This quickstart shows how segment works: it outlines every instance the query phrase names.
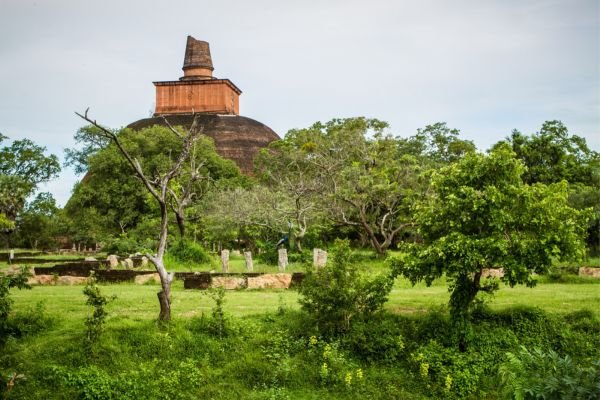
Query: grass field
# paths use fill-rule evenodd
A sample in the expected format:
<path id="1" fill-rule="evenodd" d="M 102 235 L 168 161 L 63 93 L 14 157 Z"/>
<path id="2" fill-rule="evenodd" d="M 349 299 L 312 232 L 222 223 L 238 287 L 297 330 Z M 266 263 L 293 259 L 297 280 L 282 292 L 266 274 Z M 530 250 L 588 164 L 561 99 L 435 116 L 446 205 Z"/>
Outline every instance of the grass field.
<path id="1" fill-rule="evenodd" d="M 85 348 L 85 321 L 92 314 L 81 286 L 36 286 L 29 290 L 11 290 L 14 319 L 25 333 L 10 338 L 0 350 L 0 397 L 19 399 L 249 399 L 253 400 L 332 399 L 488 399 L 508 398 L 499 383 L 498 368 L 507 358 L 507 353 L 536 348 L 571 357 L 578 371 L 588 371 L 594 360 L 600 359 L 600 281 L 568 275 L 559 284 L 544 276 L 535 288 L 501 286 L 494 296 L 486 299 L 488 309 L 473 322 L 472 344 L 467 352 L 459 352 L 453 339 L 447 309 L 449 294 L 445 278 L 438 279 L 429 287 L 422 283 L 413 286 L 405 278 L 396 280 L 382 314 L 341 338 L 322 338 L 299 305 L 300 294 L 295 290 L 245 290 L 227 291 L 225 297 L 226 331 L 216 330 L 215 303 L 205 291 L 184 289 L 181 280 L 173 284 L 172 302 L 173 320 L 168 326 L 157 325 L 159 284 L 99 284 L 102 294 L 117 297 L 106 306 L 108 313 L 103 335 L 90 354 Z M 364 272 L 379 274 L 387 271 L 384 261 L 363 253 Z M 244 257 L 231 257 L 232 272 L 244 272 Z M 6 378 L 20 373 L 24 378 L 10 390 Z M 255 272 L 275 272 L 277 268 L 256 263 Z M 189 266 L 179 264 L 170 266 L 175 270 L 190 270 Z M 197 270 L 219 269 L 213 265 L 191 268 Z M 303 271 L 302 264 L 293 264 L 289 270 Z M 41 302 L 44 311 L 34 311 Z"/>
<path id="2" fill-rule="evenodd" d="M 488 301 L 491 308 L 499 310 L 517 306 L 537 306 L 549 312 L 566 313 L 581 309 L 589 309 L 600 318 L 600 284 L 596 283 L 562 284 L 546 283 L 533 288 L 519 287 L 512 288 L 504 286 Z M 44 301 L 47 311 L 56 315 L 84 318 L 88 310 L 82 290 L 82 286 L 38 286 L 30 290 L 14 291 L 12 295 L 16 310 L 33 306 L 40 301 Z M 100 286 L 104 294 L 116 296 L 116 300 L 109 306 L 110 314 L 116 316 L 150 320 L 156 318 L 158 307 L 156 295 L 159 289 L 157 285 L 110 284 Z M 390 295 L 386 308 L 395 313 L 421 313 L 434 308 L 444 307 L 448 302 L 449 294 L 444 280 L 436 281 L 430 288 L 421 283 L 414 287 L 405 279 L 398 279 Z M 242 316 L 272 312 L 283 306 L 292 309 L 298 309 L 298 293 L 294 290 L 240 290 L 227 292 L 226 296 L 225 311 L 235 316 Z M 184 318 L 209 312 L 214 303 L 200 290 L 184 290 L 181 282 L 175 282 L 173 289 L 173 310 L 175 318 Z"/>

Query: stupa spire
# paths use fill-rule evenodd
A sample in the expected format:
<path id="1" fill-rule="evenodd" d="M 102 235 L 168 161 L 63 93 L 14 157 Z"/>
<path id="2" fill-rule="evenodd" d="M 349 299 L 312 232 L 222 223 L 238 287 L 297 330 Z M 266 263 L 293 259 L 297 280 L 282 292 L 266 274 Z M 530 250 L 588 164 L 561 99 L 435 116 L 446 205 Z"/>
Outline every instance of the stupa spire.
<path id="1" fill-rule="evenodd" d="M 180 80 L 212 79 L 212 72 L 214 69 L 210 52 L 209 42 L 198 40 L 189 35 L 187 38 L 186 48 L 183 67 L 184 75 Z"/>

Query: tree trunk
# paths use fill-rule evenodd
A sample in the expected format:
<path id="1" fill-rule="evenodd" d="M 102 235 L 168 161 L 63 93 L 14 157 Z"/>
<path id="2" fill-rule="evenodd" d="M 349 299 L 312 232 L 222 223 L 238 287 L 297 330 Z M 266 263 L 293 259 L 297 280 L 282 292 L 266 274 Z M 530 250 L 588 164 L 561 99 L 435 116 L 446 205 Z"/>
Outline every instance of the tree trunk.
<path id="1" fill-rule="evenodd" d="M 179 212 L 175 213 L 176 218 L 176 222 L 179 230 L 180 236 L 183 239 L 185 235 L 185 221 L 183 217 Z"/>
<path id="2" fill-rule="evenodd" d="M 167 289 L 164 288 L 159 292 L 157 294 L 159 300 L 160 306 L 159 321 L 171 321 L 171 305 L 170 288 L 171 284 L 170 282 L 166 285 Z"/>
<path id="3" fill-rule="evenodd" d="M 164 266 L 162 258 L 154 257 L 151 255 L 146 255 L 155 266 L 157 272 L 160 278 L 162 290 L 157 293 L 160 306 L 159 321 L 170 321 L 171 317 L 171 285 L 174 278 L 174 273 L 169 274 Z"/>

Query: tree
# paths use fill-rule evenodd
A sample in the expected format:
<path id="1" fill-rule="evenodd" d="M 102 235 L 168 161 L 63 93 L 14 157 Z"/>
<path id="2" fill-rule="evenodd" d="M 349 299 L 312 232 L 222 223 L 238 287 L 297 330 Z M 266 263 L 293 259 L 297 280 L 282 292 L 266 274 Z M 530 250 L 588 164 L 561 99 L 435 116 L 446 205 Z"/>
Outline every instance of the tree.
<path id="1" fill-rule="evenodd" d="M 262 185 L 256 185 L 250 188 L 236 187 L 232 188 L 226 187 L 221 190 L 212 192 L 206 199 L 202 220 L 205 236 L 225 244 L 244 243 L 246 248 L 255 249 L 258 242 L 275 242 L 281 238 L 281 234 L 288 231 L 288 213 L 292 208 L 288 199 L 280 193 Z"/>
<path id="2" fill-rule="evenodd" d="M 582 238 L 588 213 L 570 208 L 567 203 L 568 194 L 567 183 L 526 185 L 521 178 L 526 169 L 507 145 L 496 147 L 489 155 L 469 154 L 459 161 L 439 170 L 432 178 L 432 196 L 417 205 L 415 218 L 422 243 L 406 244 L 404 254 L 391 260 L 396 273 L 407 277 L 414 284 L 422 280 L 428 284 L 445 274 L 450 283 L 450 309 L 453 320 L 464 327 L 468 318 L 469 309 L 479 292 L 492 292 L 498 288 L 497 282 L 483 279 L 482 275 L 485 268 L 504 268 L 503 280 L 511 286 L 524 283 L 531 287 L 536 284 L 531 272 L 544 273 L 554 260 L 581 256 L 583 252 Z"/>
<path id="3" fill-rule="evenodd" d="M 505 140 L 512 148 L 516 155 L 524 164 L 527 168 L 522 177 L 523 181 L 528 184 L 539 183 L 555 183 L 564 180 L 570 183 L 580 183 L 587 186 L 598 185 L 600 178 L 600 153 L 590 150 L 584 138 L 574 135 L 570 135 L 566 126 L 560 121 L 545 121 L 538 133 L 528 136 L 524 135 L 515 129 L 509 138 Z M 503 142 L 499 142 L 496 146 L 501 146 Z"/>
<path id="4" fill-rule="evenodd" d="M 529 184 L 538 183 L 555 183 L 565 180 L 570 184 L 570 204 L 579 209 L 594 207 L 594 216 L 590 219 L 587 241 L 591 249 L 596 252 L 600 252 L 600 153 L 592 150 L 588 147 L 585 139 L 576 135 L 570 135 L 566 126 L 560 121 L 545 121 L 538 133 L 527 136 L 516 130 L 504 141 L 510 145 L 517 156 L 525 165 L 527 169 L 523 175 L 523 181 Z"/>
<path id="5" fill-rule="evenodd" d="M 88 116 L 88 110 L 83 114 L 75 113 L 80 117 L 97 128 L 95 134 L 109 140 L 116 147 L 147 191 L 158 204 L 160 217 L 160 232 L 156 254 L 147 254 L 148 258 L 154 265 L 160 278 L 162 290 L 157 294 L 160 306 L 159 320 L 168 322 L 171 318 L 171 285 L 175 274 L 167 272 L 164 262 L 168 234 L 170 206 L 173 192 L 170 186 L 179 175 L 180 177 L 184 168 L 194 154 L 196 145 L 201 138 L 202 128 L 198 127 L 197 118 L 186 133 L 168 124 L 167 130 L 171 133 L 174 141 L 171 147 L 163 149 L 163 156 L 150 165 L 142 165 L 139 159 L 125 145 L 124 139 L 132 130 L 113 131 L 102 126 Z M 202 163 L 191 163 L 192 169 L 187 176 L 189 180 L 200 179 Z M 147 133 L 143 130 L 137 134 L 144 135 Z"/>
<path id="6" fill-rule="evenodd" d="M 402 232 L 413 227 L 409 211 L 410 205 L 421 192 L 420 168 L 415 157 L 399 154 L 395 139 L 385 133 L 387 123 L 374 119 L 361 118 L 335 119 L 326 123 L 316 123 L 307 129 L 291 130 L 282 142 L 274 144 L 270 149 L 272 153 L 268 160 L 276 167 L 266 168 L 264 163 L 260 174 L 278 182 L 302 204 L 317 200 L 318 207 L 337 224 L 357 229 L 379 254 L 384 254 Z"/>
<path id="7" fill-rule="evenodd" d="M 277 199 L 276 216 L 280 226 L 291 224 L 294 242 L 298 250 L 302 252 L 302 243 L 308 232 L 324 225 L 325 214 L 322 210 L 320 203 L 322 193 L 320 180 L 315 174 L 316 170 L 312 167 L 305 151 L 297 151 L 292 140 L 279 140 L 271 143 L 268 149 L 262 149 L 255 161 L 255 168 L 261 182 L 267 186 Z M 274 216 L 272 212 L 266 215 Z"/>
<path id="8" fill-rule="evenodd" d="M 135 231 L 137 226 L 147 220 L 147 216 L 156 212 L 153 198 L 144 188 L 143 184 L 136 176 L 131 174 L 131 167 L 116 146 L 112 145 L 103 138 L 97 138 L 97 128 L 88 126 L 80 129 L 75 138 L 83 146 L 82 150 L 73 150 L 70 157 L 77 157 L 77 164 L 80 172 L 86 172 L 82 182 L 75 186 L 72 196 L 65 208 L 68 214 L 78 226 L 86 226 L 91 217 L 96 223 L 87 231 L 82 231 L 82 240 L 86 236 L 93 237 L 94 241 L 105 240 L 113 236 L 125 236 Z M 169 207 L 174 214 L 181 237 L 185 236 L 185 223 L 196 218 L 191 212 L 195 203 L 211 189 L 215 181 L 240 179 L 240 171 L 231 160 L 225 160 L 218 155 L 214 145 L 210 139 L 201 135 L 197 140 L 188 161 L 182 166 L 181 171 L 171 182 L 168 189 L 170 193 Z M 119 137 L 124 147 L 149 171 L 166 169 L 171 160 L 173 149 L 180 146 L 179 139 L 173 135 L 169 128 L 156 126 L 145 129 L 142 133 L 128 129 L 122 130 Z"/>
<path id="9" fill-rule="evenodd" d="M 51 193 L 43 192 L 37 195 L 31 202 L 26 205 L 25 210 L 21 213 L 17 219 L 17 223 L 16 232 L 18 240 L 26 247 L 36 249 L 39 247 L 46 248 L 52 248 L 55 244 L 55 232 L 58 209 L 56 202 Z"/>
<path id="10" fill-rule="evenodd" d="M 23 209 L 26 200 L 37 188 L 39 184 L 46 182 L 57 176 L 60 171 L 60 165 L 55 155 L 45 155 L 46 148 L 37 145 L 28 139 L 15 140 L 8 146 L 0 148 L 0 214 L 4 216 L 2 219 L 14 222 L 19 212 Z M 14 226 L 13 223 L 4 223 L 5 228 Z M 0 134 L 0 143 L 7 138 Z"/>
<path id="11" fill-rule="evenodd" d="M 448 128 L 445 122 L 437 122 L 422 129 L 418 129 L 416 134 L 408 138 L 402 138 L 398 139 L 398 147 L 401 154 L 408 154 L 418 158 L 423 163 L 429 164 L 433 167 L 437 167 L 457 161 L 467 154 L 475 151 L 475 146 L 472 141 L 464 140 L 459 138 L 460 130 Z"/>

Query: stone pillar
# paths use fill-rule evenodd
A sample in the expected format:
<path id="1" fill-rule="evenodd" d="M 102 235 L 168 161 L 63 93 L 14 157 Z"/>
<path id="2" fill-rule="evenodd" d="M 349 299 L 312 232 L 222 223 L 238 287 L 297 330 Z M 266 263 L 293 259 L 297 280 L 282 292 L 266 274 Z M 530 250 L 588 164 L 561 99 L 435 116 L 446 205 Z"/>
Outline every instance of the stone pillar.
<path id="1" fill-rule="evenodd" d="M 252 253 L 249 251 L 245 251 L 247 252 L 244 252 L 245 261 L 246 271 L 249 272 L 253 272 L 253 266 Z"/>
<path id="2" fill-rule="evenodd" d="M 221 255 L 222 271 L 224 273 L 228 273 L 229 271 L 229 250 L 225 249 L 221 251 Z"/>
<path id="3" fill-rule="evenodd" d="M 327 260 L 327 252 L 323 250 L 316 248 L 314 249 L 313 250 L 313 265 L 318 269 L 325 267 Z"/>
<path id="4" fill-rule="evenodd" d="M 285 271 L 288 264 L 287 250 L 284 248 L 280 248 L 278 251 L 278 268 L 280 272 L 284 272 Z"/>
<path id="5" fill-rule="evenodd" d="M 119 261 L 117 256 L 115 255 L 109 255 L 107 258 L 107 269 L 111 270 L 109 269 L 115 268 L 119 265 Z"/>
<path id="6" fill-rule="evenodd" d="M 9 256 L 8 263 L 11 264 L 12 264 L 13 260 L 14 260 L 15 256 L 14 250 L 11 249 L 9 252 Z"/>

